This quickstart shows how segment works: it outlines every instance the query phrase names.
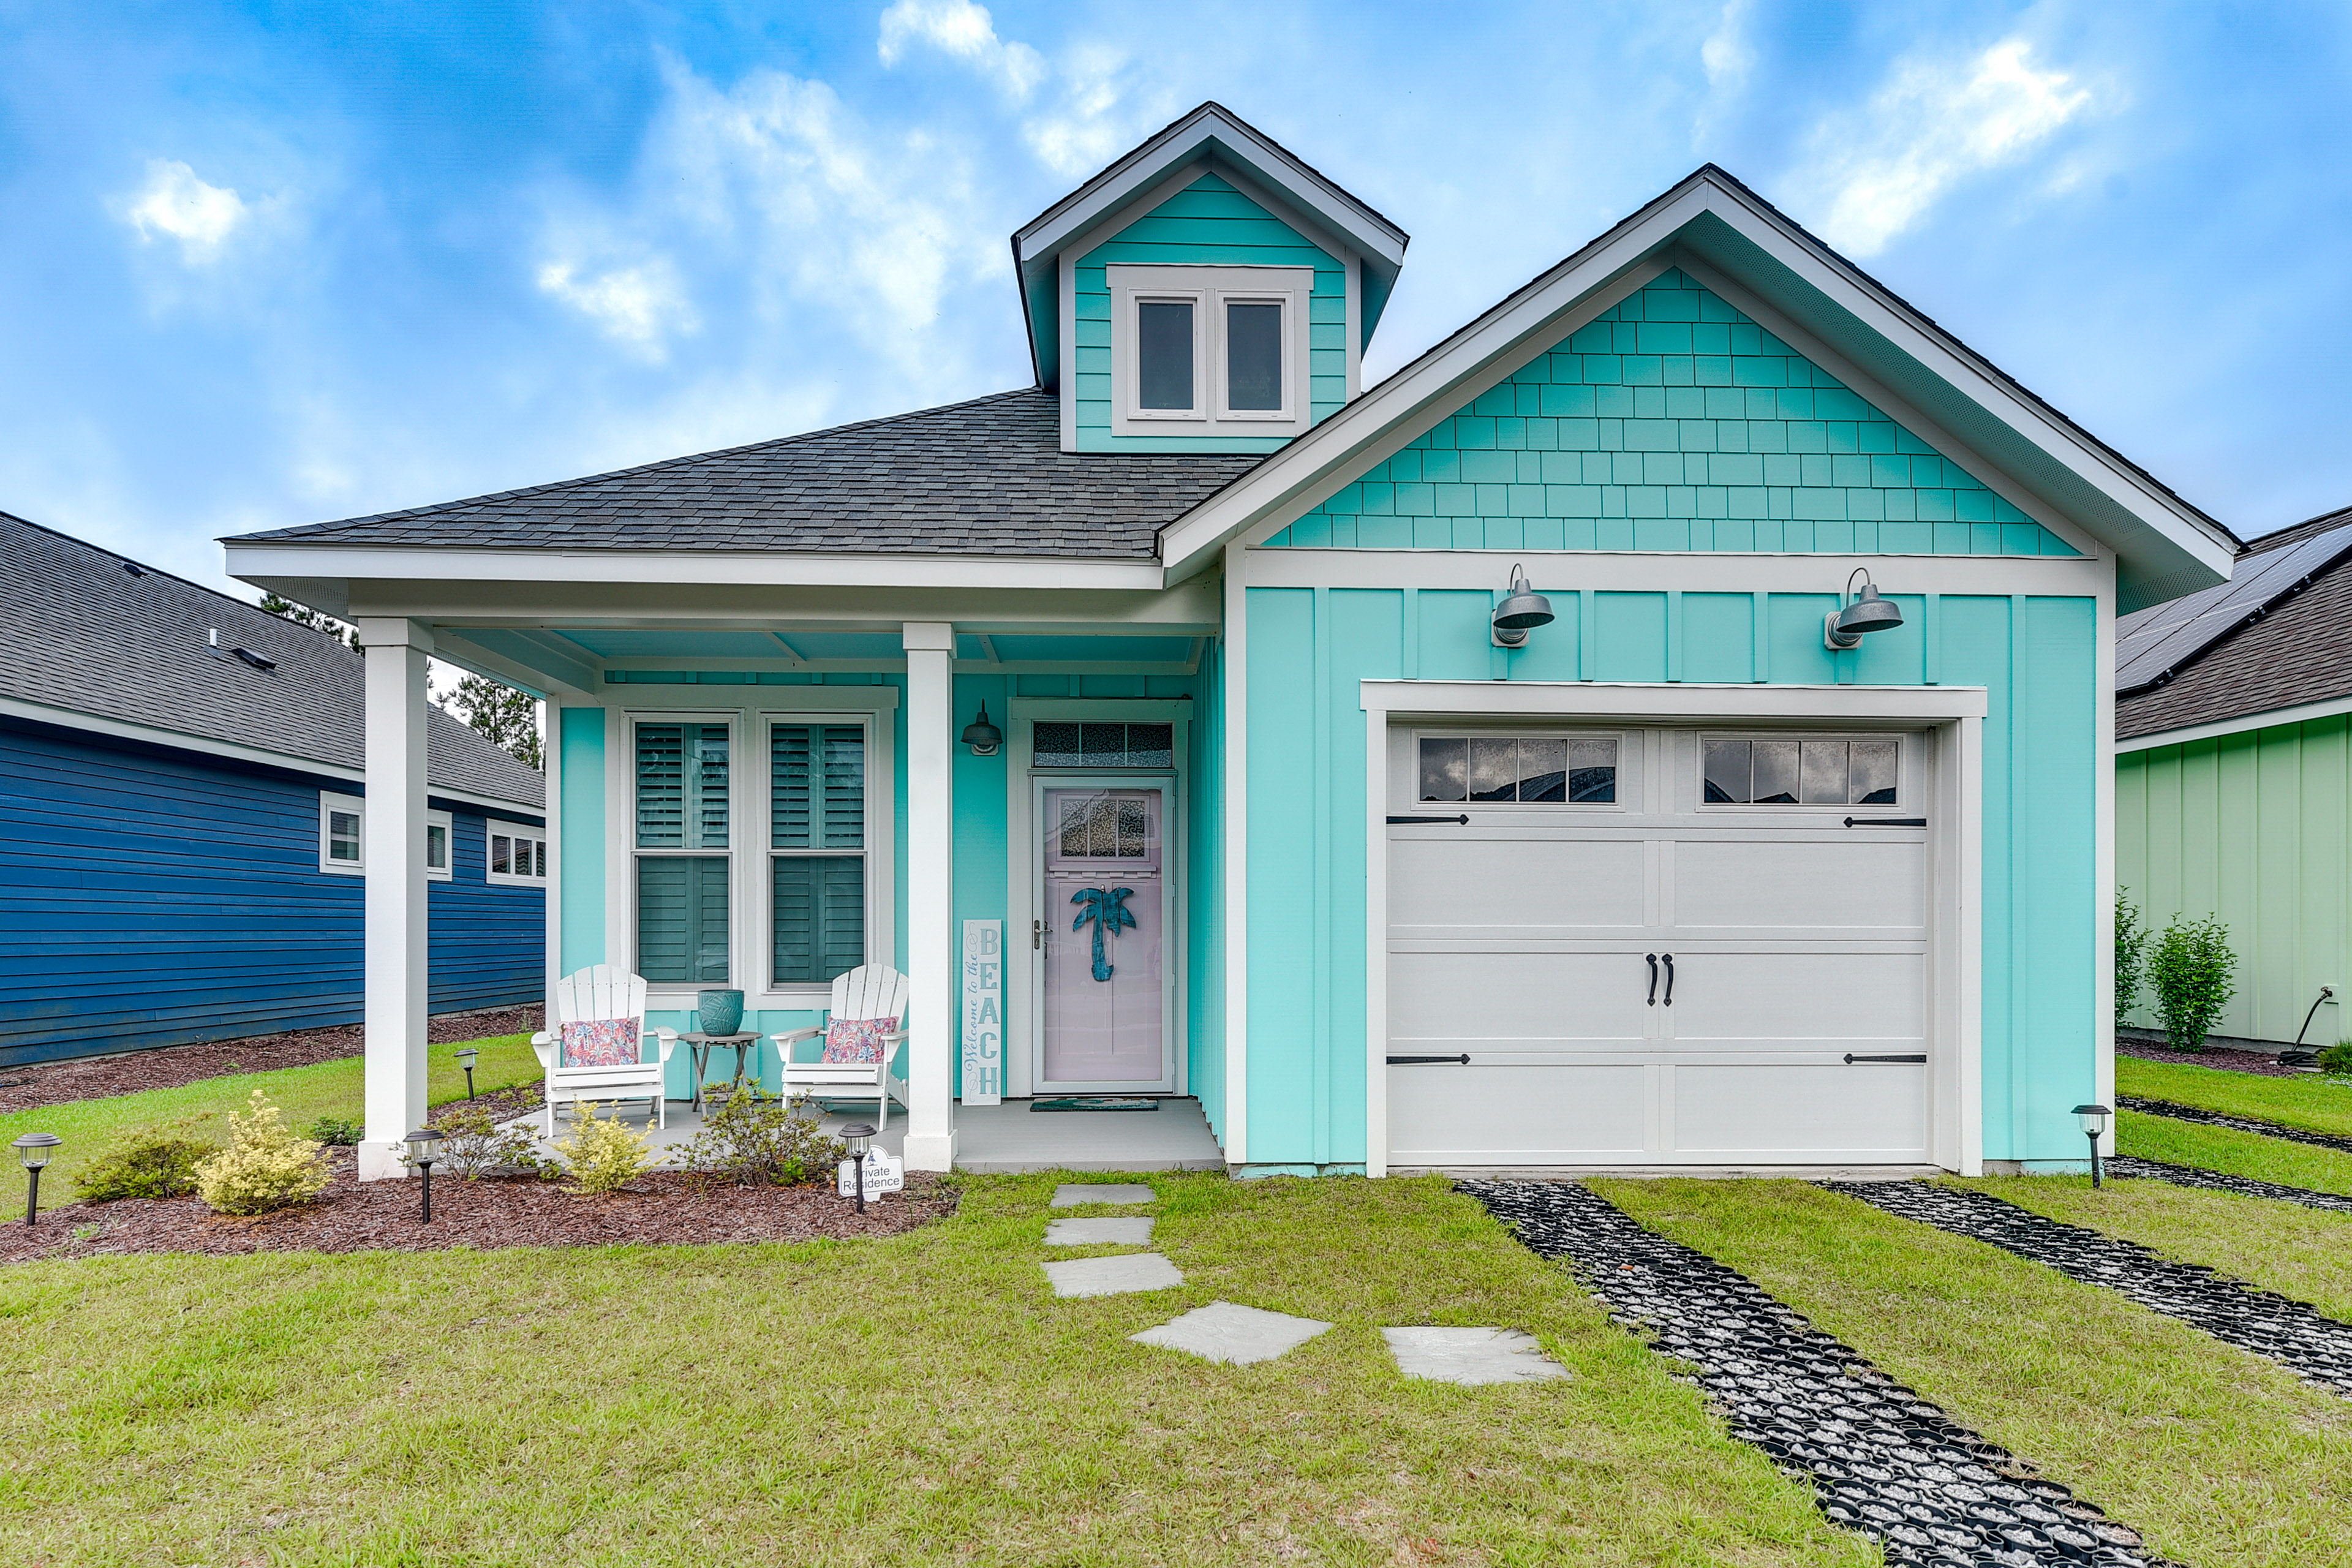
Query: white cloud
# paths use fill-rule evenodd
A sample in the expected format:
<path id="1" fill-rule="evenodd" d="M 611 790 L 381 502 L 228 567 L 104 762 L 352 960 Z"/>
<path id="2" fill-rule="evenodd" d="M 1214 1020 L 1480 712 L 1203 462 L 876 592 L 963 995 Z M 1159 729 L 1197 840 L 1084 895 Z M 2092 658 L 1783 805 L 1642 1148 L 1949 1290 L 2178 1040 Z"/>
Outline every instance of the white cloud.
<path id="1" fill-rule="evenodd" d="M 897 66 L 910 44 L 924 44 L 966 62 L 982 75 L 995 80 L 1014 102 L 1024 101 L 1045 75 L 1045 62 L 1037 51 L 1025 44 L 1001 40 L 995 33 L 990 11 L 970 0 L 898 0 L 881 15 L 878 56 L 885 66 Z"/>
<path id="2" fill-rule="evenodd" d="M 593 277 L 583 277 L 576 261 L 552 261 L 542 265 L 535 280 L 541 290 L 589 317 L 605 333 L 655 362 L 664 358 L 670 335 L 693 331 L 698 323 L 674 267 L 665 257 L 646 263 L 613 268 Z"/>
<path id="3" fill-rule="evenodd" d="M 1063 85 L 1056 111 L 1034 118 L 1024 126 L 1024 138 L 1034 154 L 1059 175 L 1076 176 L 1094 173 L 1141 138 L 1131 114 L 1119 113 L 1125 92 L 1126 55 L 1107 46 L 1080 44 L 1066 55 L 1062 68 Z"/>
<path id="4" fill-rule="evenodd" d="M 231 234 L 247 219 L 250 209 L 235 190 L 206 184 L 184 161 L 150 160 L 146 184 L 126 200 L 122 215 L 148 244 L 162 234 L 178 241 L 184 260 L 195 265 L 216 258 Z"/>
<path id="5" fill-rule="evenodd" d="M 1750 0 L 1727 0 L 1721 10 L 1715 30 L 1701 43 L 1701 59 L 1710 88 L 1725 89 L 1738 86 L 1753 66 L 1756 55 L 1743 30 Z"/>
<path id="6" fill-rule="evenodd" d="M 1925 215 L 1951 187 L 1967 177 L 2021 159 L 2090 107 L 2094 94 L 2063 70 L 2035 68 L 2028 42 L 2012 37 L 1966 60 L 1932 62 L 1916 58 L 1896 64 L 1885 83 L 1863 110 L 1825 121 L 1814 132 L 1812 168 L 1798 181 L 1826 239 L 1856 258 L 1874 254 Z"/>

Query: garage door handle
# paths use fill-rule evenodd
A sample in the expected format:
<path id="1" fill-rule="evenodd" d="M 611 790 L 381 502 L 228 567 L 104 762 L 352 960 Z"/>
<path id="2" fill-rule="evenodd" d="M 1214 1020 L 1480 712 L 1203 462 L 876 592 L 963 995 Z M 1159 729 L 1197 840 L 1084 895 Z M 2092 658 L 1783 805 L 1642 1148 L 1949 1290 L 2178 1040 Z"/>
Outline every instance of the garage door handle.
<path id="1" fill-rule="evenodd" d="M 1391 815 L 1386 817 L 1386 822 L 1391 825 L 1442 825 L 1452 824 L 1466 826 L 1471 819 L 1465 814 L 1454 816 L 1435 816 Z"/>
<path id="2" fill-rule="evenodd" d="M 1645 955 L 1649 967 L 1649 990 L 1646 1005 L 1654 1006 L 1657 1001 L 1658 955 L 1654 952 Z"/>
<path id="3" fill-rule="evenodd" d="M 1391 1065 L 1432 1064 L 1448 1064 L 1469 1065 L 1472 1058 L 1466 1052 L 1456 1056 L 1423 1055 L 1391 1055 L 1386 1058 L 1386 1062 Z"/>
<path id="4" fill-rule="evenodd" d="M 1856 818 L 1849 816 L 1843 819 L 1843 826 L 1849 828 L 1859 826 L 1903 827 L 1923 827 L 1928 825 L 1927 818 Z"/>
<path id="5" fill-rule="evenodd" d="M 1665 972 L 1666 985 L 1664 1005 L 1670 1007 L 1673 1003 L 1673 994 L 1675 984 L 1675 973 L 1674 958 L 1670 952 L 1662 955 Z"/>
<path id="6" fill-rule="evenodd" d="M 1844 1064 L 1851 1065 L 1861 1063 L 1893 1063 L 1923 1064 L 1928 1059 L 1925 1054 L 1895 1055 L 1857 1055 L 1850 1053 L 1843 1056 Z"/>

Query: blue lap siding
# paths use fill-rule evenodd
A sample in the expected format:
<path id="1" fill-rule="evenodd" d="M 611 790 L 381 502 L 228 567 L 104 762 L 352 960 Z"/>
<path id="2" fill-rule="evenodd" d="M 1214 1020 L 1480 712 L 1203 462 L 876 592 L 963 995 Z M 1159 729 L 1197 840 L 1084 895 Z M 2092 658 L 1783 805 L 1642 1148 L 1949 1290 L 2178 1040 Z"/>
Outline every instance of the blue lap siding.
<path id="1" fill-rule="evenodd" d="M 362 1016 L 363 879 L 319 870 L 319 793 L 361 794 L 359 784 L 29 723 L 0 720 L 0 1066 L 357 1022 Z M 483 813 L 436 798 L 453 816 L 453 879 L 430 883 L 430 998 L 435 1012 L 534 1002 L 542 996 L 544 893 L 538 888 L 488 884 Z"/>

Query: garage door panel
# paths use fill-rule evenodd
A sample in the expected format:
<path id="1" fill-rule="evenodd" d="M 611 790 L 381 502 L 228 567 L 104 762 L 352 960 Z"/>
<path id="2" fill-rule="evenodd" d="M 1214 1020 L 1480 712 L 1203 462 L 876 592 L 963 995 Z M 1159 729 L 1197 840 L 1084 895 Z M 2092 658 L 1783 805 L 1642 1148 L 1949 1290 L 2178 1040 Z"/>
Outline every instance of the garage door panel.
<path id="1" fill-rule="evenodd" d="M 1406 1165 L 1532 1165 L 1643 1158 L 1646 1069 L 1638 1066 L 1562 1068 L 1413 1066 L 1388 1068 L 1391 1163 Z"/>
<path id="2" fill-rule="evenodd" d="M 1779 1042 L 1881 1040 L 1893 1037 L 1916 1043 L 1924 1016 L 1927 961 L 1917 952 L 1805 952 L 1750 951 L 1675 954 L 1677 975 L 1670 1024 L 1675 1042 L 1693 1045 L 1734 1040 Z"/>
<path id="3" fill-rule="evenodd" d="M 1643 846 L 1641 842 L 1511 838 L 1400 839 L 1391 844 L 1390 897 L 1391 931 L 1454 927 L 1539 928 L 1641 927 L 1644 918 Z"/>
<path id="4" fill-rule="evenodd" d="M 1741 928 L 1801 937 L 1815 927 L 1924 933 L 1927 886 L 1926 846 L 1915 842 L 1784 840 L 1681 840 L 1675 845 L 1673 915 L 1677 926 Z"/>
<path id="5" fill-rule="evenodd" d="M 1673 1069 L 1673 1144 L 1685 1157 L 1754 1155 L 1804 1151 L 1824 1156 L 1924 1161 L 1927 1143 L 1926 1066 L 1908 1063 L 1813 1066 L 1678 1066 Z"/>
<path id="6" fill-rule="evenodd" d="M 1392 1039 L 1508 1039 L 1611 1042 L 1641 1039 L 1645 1028 L 1641 956 L 1628 953 L 1406 952 L 1391 952 L 1390 1030 Z"/>

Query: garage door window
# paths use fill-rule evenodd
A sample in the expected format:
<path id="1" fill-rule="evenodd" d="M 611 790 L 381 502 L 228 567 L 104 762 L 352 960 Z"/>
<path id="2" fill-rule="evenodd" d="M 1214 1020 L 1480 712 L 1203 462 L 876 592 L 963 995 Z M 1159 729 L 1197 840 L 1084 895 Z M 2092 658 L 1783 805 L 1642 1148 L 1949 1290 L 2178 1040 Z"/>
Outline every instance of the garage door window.
<path id="1" fill-rule="evenodd" d="M 1613 739 L 1479 736 L 1475 737 L 1423 737 L 1419 743 L 1420 800 L 1426 802 L 1553 804 L 1614 804 L 1618 742 Z"/>
<path id="2" fill-rule="evenodd" d="M 1709 740 L 1704 745 L 1704 800 L 1710 805 L 1898 805 L 1899 742 L 1895 739 L 1840 740 Z"/>

